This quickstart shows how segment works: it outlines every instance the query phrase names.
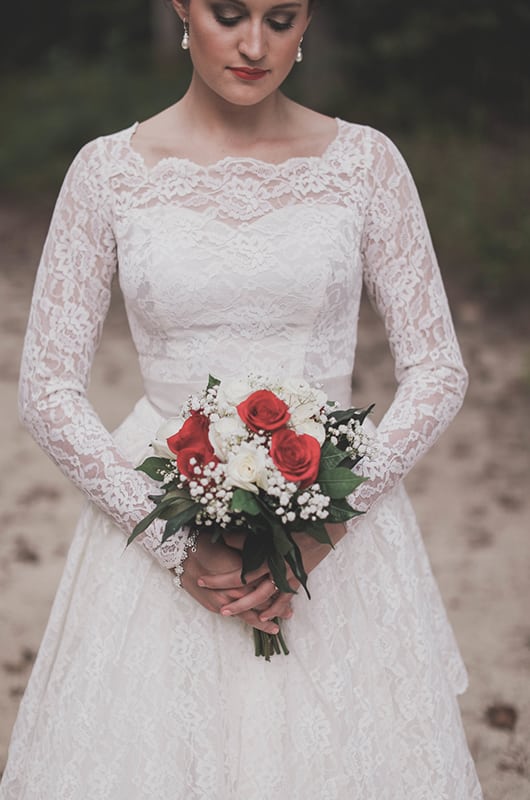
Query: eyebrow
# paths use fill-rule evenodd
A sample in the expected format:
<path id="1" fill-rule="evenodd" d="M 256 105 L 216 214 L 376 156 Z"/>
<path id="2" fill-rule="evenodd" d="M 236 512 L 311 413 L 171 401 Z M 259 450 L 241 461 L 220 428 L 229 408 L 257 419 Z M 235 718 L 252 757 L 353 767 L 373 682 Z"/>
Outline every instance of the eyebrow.
<path id="1" fill-rule="evenodd" d="M 270 8 L 271 11 L 277 10 L 298 8 L 302 6 L 302 2 L 286 2 L 284 3 L 277 4 Z M 229 3 L 240 7 L 246 9 L 246 4 L 240 0 L 225 0 Z"/>

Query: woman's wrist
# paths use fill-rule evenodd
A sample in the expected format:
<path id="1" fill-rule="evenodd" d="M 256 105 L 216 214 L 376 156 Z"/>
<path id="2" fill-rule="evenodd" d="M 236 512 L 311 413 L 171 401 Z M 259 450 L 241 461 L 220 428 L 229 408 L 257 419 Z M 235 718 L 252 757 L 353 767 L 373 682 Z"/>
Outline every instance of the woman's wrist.
<path id="1" fill-rule="evenodd" d="M 331 549 L 337 545 L 347 532 L 346 524 L 340 523 L 334 523 L 330 524 L 326 524 L 326 529 L 330 539 L 332 546 L 318 541 L 308 534 L 302 533 L 296 535 L 296 539 L 297 543 L 300 548 L 305 568 L 308 574 L 330 553 Z"/>

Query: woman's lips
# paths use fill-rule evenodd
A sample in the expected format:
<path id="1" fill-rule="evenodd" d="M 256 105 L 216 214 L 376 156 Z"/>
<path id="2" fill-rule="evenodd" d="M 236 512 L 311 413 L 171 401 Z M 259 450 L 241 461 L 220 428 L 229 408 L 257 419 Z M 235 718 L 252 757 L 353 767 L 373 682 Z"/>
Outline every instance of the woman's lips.
<path id="1" fill-rule="evenodd" d="M 264 77 L 268 72 L 268 70 L 256 69 L 249 68 L 243 67 L 229 67 L 228 69 L 233 72 L 233 74 L 242 79 L 252 81 L 258 80 Z"/>

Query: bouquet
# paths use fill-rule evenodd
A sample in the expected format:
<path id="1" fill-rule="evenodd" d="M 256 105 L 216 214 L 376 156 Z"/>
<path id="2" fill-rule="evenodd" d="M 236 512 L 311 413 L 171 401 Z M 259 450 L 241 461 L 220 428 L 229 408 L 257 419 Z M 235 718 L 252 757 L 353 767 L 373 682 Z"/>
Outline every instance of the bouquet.
<path id="1" fill-rule="evenodd" d="M 157 518 L 166 520 L 162 543 L 185 526 L 199 535 L 210 534 L 213 541 L 222 539 L 223 533 L 236 531 L 246 534 L 242 551 L 242 583 L 248 573 L 267 562 L 272 580 L 280 592 L 294 592 L 287 579 L 286 564 L 309 596 L 307 577 L 297 539 L 297 532 L 304 532 L 320 542 L 333 546 L 326 529 L 326 523 L 344 522 L 361 513 L 353 508 L 347 498 L 365 480 L 352 470 L 371 451 L 371 441 L 361 425 L 373 407 L 338 410 L 320 388 L 311 387 L 305 380 L 269 380 L 259 376 L 221 382 L 211 376 L 204 391 L 189 398 L 179 416 L 164 422 L 152 444 L 154 455 L 146 458 L 138 468 L 161 485 L 161 494 L 149 496 L 155 505 L 153 509 L 135 528 L 129 539 L 129 544 Z M 255 653 L 269 660 L 272 653 L 289 653 L 282 634 L 268 634 L 254 629 Z"/>

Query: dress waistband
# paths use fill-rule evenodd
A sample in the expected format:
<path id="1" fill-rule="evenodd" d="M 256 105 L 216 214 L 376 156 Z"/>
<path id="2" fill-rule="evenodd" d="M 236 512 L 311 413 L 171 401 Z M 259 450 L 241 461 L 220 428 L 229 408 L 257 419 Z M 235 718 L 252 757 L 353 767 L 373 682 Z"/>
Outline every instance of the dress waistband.
<path id="1" fill-rule="evenodd" d="M 148 379 L 145 383 L 145 392 L 147 400 L 155 411 L 163 418 L 177 416 L 189 396 L 201 392 L 205 385 L 204 381 L 200 381 L 181 383 L 166 383 Z M 313 381 L 307 381 L 313 385 L 319 384 L 329 399 L 337 402 L 340 408 L 348 408 L 351 404 L 351 375 L 346 375 L 323 378 Z"/>

